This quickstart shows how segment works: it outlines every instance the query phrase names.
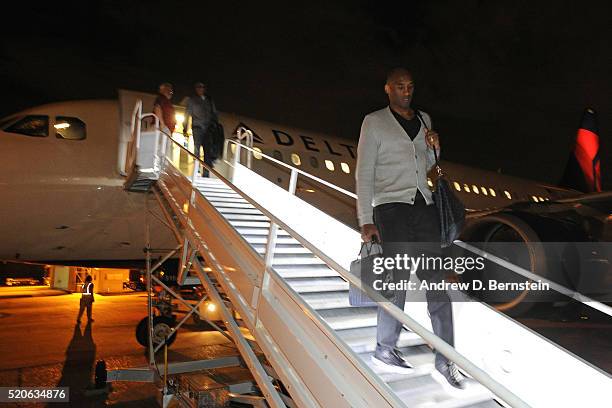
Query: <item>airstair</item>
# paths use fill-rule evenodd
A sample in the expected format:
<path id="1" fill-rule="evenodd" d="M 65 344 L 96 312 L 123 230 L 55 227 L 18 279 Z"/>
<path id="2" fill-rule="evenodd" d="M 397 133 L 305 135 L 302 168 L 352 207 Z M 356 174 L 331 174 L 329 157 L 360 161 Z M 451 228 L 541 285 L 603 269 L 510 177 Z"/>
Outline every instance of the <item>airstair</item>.
<path id="1" fill-rule="evenodd" d="M 348 194 L 352 194 L 235 141 L 227 141 L 224 159 L 208 179 L 198 175 L 203 164 L 169 135 L 157 131 L 149 139 L 154 157 L 147 158 L 151 166 L 138 166 L 138 159 L 132 160 L 133 172 L 143 168 L 155 170 L 129 176 L 126 188 L 140 191 L 149 186 L 162 208 L 182 250 L 180 281 L 196 276 L 206 289 L 207 295 L 221 305 L 227 332 L 236 344 L 242 359 L 253 375 L 266 406 L 333 407 L 525 407 L 598 406 L 585 401 L 606 401 L 611 396 L 612 382 L 609 376 L 484 304 L 476 302 L 454 303 L 456 350 L 431 333 L 425 302 L 409 302 L 404 311 L 385 301 L 379 304 L 404 324 L 398 347 L 415 368 L 411 374 L 391 374 L 371 364 L 371 358 L 376 342 L 376 307 L 351 307 L 348 302 L 349 283 L 360 284 L 347 270 L 360 245 L 360 234 L 295 196 L 298 177 L 305 177 Z M 453 390 L 438 377 L 433 365 L 434 356 L 431 346 L 456 363 L 468 378 L 467 390 Z M 286 167 L 289 178 L 288 189 L 283 188 L 262 177 L 241 162 L 249 155 Z M 138 104 L 134 111 L 133 127 L 137 139 L 143 115 Z M 246 339 L 235 318 L 236 312 L 256 343 Z M 384 300 L 379 294 L 369 291 L 370 298 Z M 132 157 L 144 157 L 135 152 Z"/>

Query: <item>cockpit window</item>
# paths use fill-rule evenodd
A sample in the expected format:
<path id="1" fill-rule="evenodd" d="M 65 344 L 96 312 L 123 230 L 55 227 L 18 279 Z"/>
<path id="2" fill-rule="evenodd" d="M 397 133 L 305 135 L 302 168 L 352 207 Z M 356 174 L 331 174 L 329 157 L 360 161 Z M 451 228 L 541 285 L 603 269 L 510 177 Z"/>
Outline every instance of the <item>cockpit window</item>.
<path id="1" fill-rule="evenodd" d="M 0 129 L 4 129 L 3 130 L 9 125 L 17 121 L 20 118 L 17 116 L 9 116 L 11 117 L 7 117 L 0 120 Z"/>
<path id="2" fill-rule="evenodd" d="M 86 126 L 84 122 L 78 118 L 61 116 L 56 116 L 54 126 L 57 138 L 65 139 L 70 140 L 82 140 L 86 138 Z"/>
<path id="3" fill-rule="evenodd" d="M 36 137 L 44 137 L 48 136 L 48 132 L 49 120 L 48 116 L 42 115 L 29 115 L 15 121 L 8 121 L 3 125 L 3 130 L 8 133 L 13 133 Z"/>

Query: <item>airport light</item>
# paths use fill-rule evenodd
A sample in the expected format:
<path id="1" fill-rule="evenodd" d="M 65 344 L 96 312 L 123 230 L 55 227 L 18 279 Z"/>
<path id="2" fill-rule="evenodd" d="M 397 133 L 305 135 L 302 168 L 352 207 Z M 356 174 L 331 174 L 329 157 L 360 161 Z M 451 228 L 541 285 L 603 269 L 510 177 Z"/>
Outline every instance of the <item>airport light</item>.
<path id="1" fill-rule="evenodd" d="M 208 311 L 211 312 L 211 313 L 216 311 L 216 305 L 213 303 L 208 303 L 207 308 Z"/>

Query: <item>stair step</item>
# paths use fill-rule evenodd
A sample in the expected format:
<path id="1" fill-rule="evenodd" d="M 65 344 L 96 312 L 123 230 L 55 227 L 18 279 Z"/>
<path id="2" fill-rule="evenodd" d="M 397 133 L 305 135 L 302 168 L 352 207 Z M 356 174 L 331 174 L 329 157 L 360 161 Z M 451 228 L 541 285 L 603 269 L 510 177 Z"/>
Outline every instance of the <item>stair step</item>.
<path id="1" fill-rule="evenodd" d="M 263 236 L 267 237 L 269 233 L 269 229 L 267 228 L 240 227 L 236 227 L 237 231 L 244 236 Z M 290 236 L 286 231 L 278 230 L 277 236 Z"/>
<path id="2" fill-rule="evenodd" d="M 206 194 L 204 194 L 204 196 L 207 200 L 216 205 L 222 205 L 224 204 L 230 206 L 234 204 L 249 204 L 248 201 L 242 198 L 238 197 L 237 198 L 231 197 L 219 197 L 213 196 Z"/>
<path id="3" fill-rule="evenodd" d="M 413 372 L 406 374 L 389 373 L 372 362 L 373 350 L 363 353 L 359 353 L 359 357 L 394 390 L 407 406 L 431 406 L 449 408 L 469 407 L 473 406 L 478 407 L 480 403 L 482 408 L 500 407 L 493 400 L 490 392 L 473 380 L 468 378 L 468 386 L 466 390 L 449 393 L 447 388 L 443 387 L 441 377 L 431 374 L 435 372 L 434 363 L 435 356 L 426 344 L 411 346 L 398 346 L 405 358 L 414 368 Z M 400 336 L 400 342 L 406 336 L 403 332 Z"/>
<path id="4" fill-rule="evenodd" d="M 293 255 L 312 254 L 309 250 L 301 246 L 297 246 L 292 244 L 278 244 L 278 242 L 274 250 L 275 256 L 280 254 L 285 255 L 285 254 L 289 255 Z M 253 247 L 257 252 L 265 253 L 266 249 L 266 244 L 254 244 Z"/>
<path id="5" fill-rule="evenodd" d="M 321 260 L 310 253 L 305 254 L 300 254 L 296 255 L 286 254 L 276 254 L 273 260 L 273 267 L 280 266 L 290 265 L 295 266 L 318 265 L 323 265 L 327 267 L 325 263 Z"/>
<path id="6" fill-rule="evenodd" d="M 376 345 L 376 340 L 377 326 L 371 326 L 369 327 L 365 327 L 350 329 L 338 330 L 337 333 L 356 353 L 370 353 L 374 352 Z M 425 340 L 412 331 L 402 330 L 399 337 L 397 347 L 399 348 L 419 346 L 425 344 Z M 411 363 L 415 364 L 412 360 Z"/>
<path id="7" fill-rule="evenodd" d="M 460 401 L 465 404 L 458 407 L 469 408 L 500 408 L 503 406 L 495 400 L 493 395 L 488 396 L 483 396 L 483 400 L 479 402 L 470 402 L 464 401 L 466 400 Z M 441 408 L 447 408 L 446 406 Z"/>
<path id="8" fill-rule="evenodd" d="M 335 292 L 329 292 L 307 293 L 303 294 L 302 297 L 312 308 L 316 310 L 323 309 L 329 309 L 346 308 L 350 307 L 348 297 L 348 290 L 343 291 Z"/>
<path id="9" fill-rule="evenodd" d="M 392 388 L 402 389 L 404 384 L 401 383 L 406 380 L 413 381 L 421 377 L 426 377 L 419 380 L 429 384 L 431 388 L 438 390 L 442 389 L 441 385 L 430 375 L 434 369 L 434 355 L 429 347 L 425 345 L 398 347 L 406 360 L 414 367 L 413 372 L 401 374 L 390 372 L 373 363 L 372 358 L 374 350 L 358 353 L 359 357 L 385 382 Z M 414 391 L 419 393 L 419 390 Z"/>
<path id="10" fill-rule="evenodd" d="M 224 214 L 224 216 L 227 220 L 234 221 L 243 221 L 241 220 L 248 221 L 269 221 L 268 217 L 262 214 L 261 215 L 247 214 Z"/>
<path id="11" fill-rule="evenodd" d="M 267 233 L 266 236 L 255 235 L 249 236 L 245 236 L 245 239 L 252 245 L 259 245 L 263 244 L 263 245 L 267 244 Z M 276 243 L 277 247 L 280 245 L 302 245 L 296 240 L 290 236 L 277 236 Z"/>
<path id="12" fill-rule="evenodd" d="M 223 182 L 219 183 L 207 183 L 196 179 L 194 183 L 193 183 L 195 186 L 209 190 L 221 190 L 234 191 L 231 187 L 224 183 Z"/>
<path id="13" fill-rule="evenodd" d="M 253 207 L 251 208 L 238 208 L 216 205 L 218 206 L 215 206 L 217 210 L 225 216 L 225 214 L 240 214 L 244 215 L 248 214 L 257 215 L 264 215 L 259 210 Z"/>
<path id="14" fill-rule="evenodd" d="M 334 271 L 325 266 L 326 267 L 296 267 L 291 265 L 287 265 L 283 266 L 273 265 L 273 268 L 284 278 L 306 278 L 329 277 L 336 277 L 339 275 Z"/>
<path id="15" fill-rule="evenodd" d="M 241 196 L 233 190 L 229 188 L 219 187 L 209 187 L 196 184 L 195 187 L 204 194 L 232 194 L 236 195 L 239 197 Z"/>
<path id="16" fill-rule="evenodd" d="M 217 178 L 211 177 L 203 177 L 199 175 L 196 175 L 195 182 L 201 184 L 219 186 L 223 186 L 227 187 L 227 185 L 221 180 Z"/>
<path id="17" fill-rule="evenodd" d="M 335 330 L 349 329 L 354 328 L 375 326 L 377 323 L 377 307 L 364 307 L 362 308 L 325 309 L 318 311 L 320 316 Z"/>
<path id="18" fill-rule="evenodd" d="M 493 399 L 494 397 L 491 393 L 479 384 L 475 384 L 476 388 L 475 390 L 471 390 L 468 385 L 468 389 L 450 393 L 446 390 L 439 394 L 447 398 L 435 404 L 435 408 L 501 408 L 502 406 Z M 479 390 L 480 386 L 483 390 Z"/>
<path id="19" fill-rule="evenodd" d="M 259 228 L 263 228 L 268 229 L 270 225 L 271 224 L 267 221 L 251 221 L 239 220 L 233 221 L 235 220 L 230 220 L 230 224 L 234 226 L 235 227 L 244 227 Z"/>
<path id="20" fill-rule="evenodd" d="M 248 203 L 232 203 L 220 202 L 214 206 L 218 208 L 239 209 L 252 209 L 258 211 L 258 213 L 262 213 L 260 211 L 256 209 L 253 205 L 247 202 Z"/>
<path id="21" fill-rule="evenodd" d="M 295 291 L 299 293 L 316 292 L 335 291 L 348 290 L 348 283 L 340 278 L 334 277 L 327 278 L 306 278 L 286 279 L 286 281 Z"/>
<path id="22" fill-rule="evenodd" d="M 238 199 L 246 201 L 243 197 L 238 194 L 234 192 L 209 191 L 203 191 L 203 195 L 212 199 Z"/>

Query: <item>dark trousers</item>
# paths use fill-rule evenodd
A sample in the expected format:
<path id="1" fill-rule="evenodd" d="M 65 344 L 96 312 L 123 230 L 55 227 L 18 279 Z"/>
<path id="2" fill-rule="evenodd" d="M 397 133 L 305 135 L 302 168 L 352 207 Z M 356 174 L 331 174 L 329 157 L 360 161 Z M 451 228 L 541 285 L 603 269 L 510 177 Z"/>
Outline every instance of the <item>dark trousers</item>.
<path id="1" fill-rule="evenodd" d="M 213 143 L 211 133 L 202 127 L 196 126 L 192 128 L 194 140 L 194 154 L 199 158 L 201 158 L 201 149 L 204 153 L 204 163 L 211 168 L 213 167 L 212 153 L 211 151 Z M 208 176 L 208 171 L 203 169 L 202 173 L 206 176 Z"/>
<path id="2" fill-rule="evenodd" d="M 397 254 L 419 257 L 422 253 L 428 256 L 441 256 L 440 239 L 440 227 L 438 215 L 435 205 L 427 205 L 422 195 L 418 192 L 414 204 L 400 203 L 383 204 L 374 208 L 374 221 L 379 231 L 382 243 L 384 257 L 393 257 Z M 448 294 L 444 291 L 431 290 L 426 292 L 429 313 L 434 333 L 453 347 L 454 341 L 452 307 Z M 377 336 L 377 348 L 395 348 L 403 325 L 380 307 L 378 313 Z M 444 271 L 436 270 L 428 270 L 421 268 L 417 271 L 417 278 L 431 282 L 441 282 L 444 277 Z M 384 295 L 403 311 L 406 299 L 406 291 L 395 291 Z M 410 278 L 410 270 L 393 270 L 393 281 L 398 282 Z M 436 352 L 436 366 L 446 363 L 446 358 L 440 354 Z"/>
<path id="3" fill-rule="evenodd" d="M 85 309 L 87 309 L 87 316 L 88 320 L 92 320 L 92 313 L 93 299 L 92 295 L 87 297 L 82 297 L 80 300 L 80 306 L 77 320 L 80 320 Z"/>

